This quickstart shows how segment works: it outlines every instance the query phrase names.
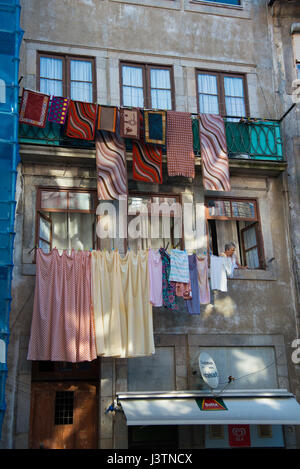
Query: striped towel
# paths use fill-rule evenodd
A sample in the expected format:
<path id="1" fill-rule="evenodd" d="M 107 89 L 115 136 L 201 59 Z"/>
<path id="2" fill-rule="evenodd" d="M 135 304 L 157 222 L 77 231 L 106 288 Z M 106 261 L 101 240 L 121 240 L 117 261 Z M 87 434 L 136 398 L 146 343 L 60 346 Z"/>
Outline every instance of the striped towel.
<path id="1" fill-rule="evenodd" d="M 119 136 L 118 132 L 114 133 L 103 131 L 96 131 L 96 154 L 97 176 L 97 184 L 98 200 L 104 200 L 119 199 L 120 196 L 127 195 L 127 179 L 126 154 L 125 145 L 123 139 Z"/>
<path id="2" fill-rule="evenodd" d="M 229 165 L 228 160 L 224 121 L 222 117 L 218 115 L 206 114 L 200 114 L 199 123 L 201 147 L 202 173 L 204 189 L 208 190 L 223 191 L 230 191 L 231 189 L 229 173 Z"/>
<path id="3" fill-rule="evenodd" d="M 169 281 L 178 282 L 189 283 L 190 281 L 189 264 L 188 255 L 186 251 L 176 249 L 172 249 L 170 256 L 170 262 L 171 268 L 170 272 Z"/>
<path id="4" fill-rule="evenodd" d="M 69 109 L 66 134 L 70 137 L 87 140 L 93 140 L 94 138 L 95 129 L 97 112 L 97 104 L 75 101 L 71 100 L 69 104 Z"/>
<path id="5" fill-rule="evenodd" d="M 136 141 L 132 143 L 133 163 L 133 179 L 136 180 L 152 183 L 157 183 L 162 184 L 162 149 L 157 146 L 145 143 L 141 140 L 140 142 Z"/>
<path id="6" fill-rule="evenodd" d="M 167 160 L 168 176 L 182 176 L 194 178 L 195 176 L 195 159 L 193 149 L 193 140 L 192 121 L 190 113 L 171 111 L 167 111 Z"/>

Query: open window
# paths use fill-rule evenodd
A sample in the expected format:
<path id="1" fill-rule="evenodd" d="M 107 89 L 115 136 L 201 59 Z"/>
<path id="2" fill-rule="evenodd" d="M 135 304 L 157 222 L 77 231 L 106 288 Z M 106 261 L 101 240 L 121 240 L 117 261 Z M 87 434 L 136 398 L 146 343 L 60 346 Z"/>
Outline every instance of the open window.
<path id="1" fill-rule="evenodd" d="M 218 198 L 208 197 L 205 202 L 206 208 L 206 213 L 208 240 L 208 249 L 210 253 L 219 256 L 223 251 L 226 243 L 234 242 L 236 246 L 237 261 L 242 265 L 247 266 L 251 269 L 264 269 L 265 265 L 263 245 L 259 215 L 258 206 L 256 199 L 242 199 Z"/>
<path id="2" fill-rule="evenodd" d="M 135 194 L 130 194 L 128 201 L 128 248 L 135 250 L 149 248 L 158 249 L 161 247 L 183 249 L 181 197 L 177 195 L 168 196 L 160 194 L 159 195 L 140 193 Z"/>
<path id="3" fill-rule="evenodd" d="M 36 245 L 40 248 L 47 252 L 56 247 L 59 250 L 70 249 L 76 249 L 80 250 L 89 249 L 94 249 L 96 246 L 96 204 L 97 200 L 95 191 L 90 191 L 74 189 L 68 189 L 46 188 L 38 188 L 37 199 Z"/>

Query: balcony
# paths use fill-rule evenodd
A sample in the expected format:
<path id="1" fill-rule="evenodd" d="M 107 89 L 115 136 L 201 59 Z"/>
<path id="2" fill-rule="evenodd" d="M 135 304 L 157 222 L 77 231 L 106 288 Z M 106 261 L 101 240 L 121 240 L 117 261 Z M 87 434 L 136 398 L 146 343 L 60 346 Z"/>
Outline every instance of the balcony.
<path id="1" fill-rule="evenodd" d="M 230 160 L 258 160 L 266 162 L 284 162 L 284 156 L 280 125 L 279 121 L 258 120 L 250 119 L 242 119 L 234 122 L 228 118 L 224 118 L 228 153 Z M 96 149 L 94 141 L 88 141 L 73 139 L 66 136 L 64 126 L 47 121 L 45 128 L 40 128 L 23 124 L 19 124 L 19 144 L 42 145 L 53 147 L 60 147 L 92 150 Z M 194 150 L 196 157 L 201 157 L 197 119 L 193 119 L 194 141 Z M 127 152 L 131 150 L 131 142 L 127 138 L 126 143 Z M 167 150 L 163 147 L 163 154 Z"/>

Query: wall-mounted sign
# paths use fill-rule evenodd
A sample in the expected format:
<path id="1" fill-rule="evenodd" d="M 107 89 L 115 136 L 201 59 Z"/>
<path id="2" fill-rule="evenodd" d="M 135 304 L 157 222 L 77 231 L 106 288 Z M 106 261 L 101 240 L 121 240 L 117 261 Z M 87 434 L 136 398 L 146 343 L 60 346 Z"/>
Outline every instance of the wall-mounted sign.
<path id="1" fill-rule="evenodd" d="M 196 401 L 199 408 L 203 411 L 213 411 L 228 410 L 222 398 L 197 398 Z"/>
<path id="2" fill-rule="evenodd" d="M 237 424 L 239 425 L 228 425 L 229 446 L 234 447 L 247 447 L 251 446 L 250 435 L 250 429 L 249 425 L 241 425 Z"/>
<path id="3" fill-rule="evenodd" d="M 208 353 L 204 352 L 202 352 L 199 356 L 199 366 L 200 370 L 203 380 L 207 383 L 209 387 L 214 388 L 218 387 L 219 381 L 219 376 L 218 371 L 213 359 L 212 358 Z"/>

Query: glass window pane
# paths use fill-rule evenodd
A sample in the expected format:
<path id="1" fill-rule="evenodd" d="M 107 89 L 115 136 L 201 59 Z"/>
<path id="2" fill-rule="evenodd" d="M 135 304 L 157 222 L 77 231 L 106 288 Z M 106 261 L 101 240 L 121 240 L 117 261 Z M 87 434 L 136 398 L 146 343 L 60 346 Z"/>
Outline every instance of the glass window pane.
<path id="1" fill-rule="evenodd" d="M 68 229 L 69 245 L 70 249 L 82 250 L 91 249 L 93 248 L 93 225 L 95 221 L 95 217 L 94 214 L 78 213 L 69 213 Z"/>
<path id="2" fill-rule="evenodd" d="M 71 72 L 71 81 L 75 80 L 76 81 L 92 82 L 93 81 L 92 74 L 92 64 L 90 61 L 76 60 L 72 59 L 70 62 Z"/>
<path id="3" fill-rule="evenodd" d="M 215 200 L 209 200 L 208 203 L 209 211 L 209 215 L 213 217 L 231 217 L 231 212 L 230 203 L 229 201 Z"/>
<path id="4" fill-rule="evenodd" d="M 51 79 L 62 80 L 63 72 L 62 73 L 63 67 L 63 59 L 44 57 L 40 57 L 40 77 Z"/>
<path id="5" fill-rule="evenodd" d="M 246 263 L 248 267 L 252 269 L 256 269 L 260 267 L 258 254 L 258 250 L 259 249 L 255 248 L 246 253 Z"/>
<path id="6" fill-rule="evenodd" d="M 172 91 L 164 90 L 153 90 L 152 88 L 151 93 L 151 104 L 153 109 L 157 109 L 170 110 L 172 109 L 171 92 Z"/>
<path id="7" fill-rule="evenodd" d="M 247 250 L 257 245 L 256 232 L 256 231 L 255 227 L 253 227 L 248 229 L 243 232 L 244 236 L 244 241 L 245 249 Z"/>
<path id="8" fill-rule="evenodd" d="M 40 80 L 40 92 L 50 95 L 55 96 L 63 96 L 63 85 L 62 81 L 54 80 L 50 80 L 42 78 Z"/>
<path id="9" fill-rule="evenodd" d="M 64 212 L 57 213 L 53 212 L 52 215 L 52 247 L 62 251 L 62 250 L 70 248 L 69 244 L 68 235 L 68 213 Z"/>
<path id="10" fill-rule="evenodd" d="M 92 83 L 76 82 L 71 82 L 71 86 L 70 95 L 71 99 L 90 103 L 93 102 L 93 87 Z"/>
<path id="11" fill-rule="evenodd" d="M 150 74 L 151 84 L 151 88 L 167 89 L 171 89 L 170 76 L 170 72 L 169 70 L 161 69 L 151 69 Z"/>
<path id="12" fill-rule="evenodd" d="M 218 97 L 216 96 L 211 95 L 199 94 L 199 105 L 200 113 L 217 114 L 219 114 L 219 108 Z"/>
<path id="13" fill-rule="evenodd" d="M 297 63 L 297 76 L 299 80 L 300 78 L 300 63 Z"/>
<path id="14" fill-rule="evenodd" d="M 50 251 L 50 244 L 47 243 L 40 239 L 39 240 L 39 248 L 41 248 L 45 253 L 49 253 Z"/>
<path id="15" fill-rule="evenodd" d="M 123 105 L 126 106 L 140 107 L 143 108 L 144 106 L 144 102 L 143 89 L 131 87 L 123 87 Z"/>
<path id="16" fill-rule="evenodd" d="M 123 85 L 139 87 L 143 88 L 143 69 L 140 67 L 129 66 L 123 65 L 122 68 L 122 83 Z"/>
<path id="17" fill-rule="evenodd" d="M 206 0 L 206 1 L 214 3 L 220 3 L 232 5 L 241 5 L 241 1 L 239 0 Z"/>
<path id="18" fill-rule="evenodd" d="M 50 221 L 47 220 L 41 216 L 40 215 L 39 222 L 39 237 L 43 238 L 45 240 L 50 242 L 51 236 L 51 225 Z"/>
<path id="19" fill-rule="evenodd" d="M 251 218 L 255 219 L 255 207 L 253 202 L 249 202 L 233 201 L 232 204 L 232 208 L 233 212 L 232 216 L 240 218 Z"/>
<path id="20" fill-rule="evenodd" d="M 245 116 L 245 111 L 244 88 L 244 83 L 242 77 L 224 77 L 225 100 L 226 110 L 226 114 L 229 116 L 238 116 L 240 117 Z"/>
<path id="21" fill-rule="evenodd" d="M 94 208 L 94 201 L 93 194 L 89 193 L 73 192 L 69 192 L 69 209 L 86 210 L 93 210 Z"/>
<path id="22" fill-rule="evenodd" d="M 217 84 L 217 77 L 213 75 L 202 74 L 198 74 L 198 85 L 199 93 L 210 94 L 218 95 Z"/>
<path id="23" fill-rule="evenodd" d="M 41 208 L 46 209 L 44 208 L 53 209 L 66 209 L 67 207 L 67 192 L 59 191 L 55 192 L 49 191 L 42 191 L 41 194 Z"/>

